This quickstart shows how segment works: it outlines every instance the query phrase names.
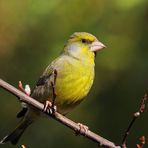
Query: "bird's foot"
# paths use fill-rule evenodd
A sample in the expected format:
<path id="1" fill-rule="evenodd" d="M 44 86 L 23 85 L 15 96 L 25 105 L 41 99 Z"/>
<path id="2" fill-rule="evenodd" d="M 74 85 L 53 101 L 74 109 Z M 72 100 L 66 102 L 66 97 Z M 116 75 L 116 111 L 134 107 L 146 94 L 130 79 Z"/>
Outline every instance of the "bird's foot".
<path id="1" fill-rule="evenodd" d="M 89 129 L 88 126 L 84 125 L 80 123 L 77 123 L 79 127 L 79 129 L 76 133 L 76 135 L 77 135 L 81 134 L 86 135 Z"/>
<path id="2" fill-rule="evenodd" d="M 19 81 L 18 85 L 19 89 L 27 95 L 30 96 L 31 92 L 30 86 L 29 85 L 25 85 L 25 89 L 23 86 L 21 81 Z"/>
<path id="3" fill-rule="evenodd" d="M 52 115 L 57 111 L 57 107 L 51 103 L 51 102 L 47 100 L 44 105 L 43 113 L 44 112 L 46 112 Z"/>

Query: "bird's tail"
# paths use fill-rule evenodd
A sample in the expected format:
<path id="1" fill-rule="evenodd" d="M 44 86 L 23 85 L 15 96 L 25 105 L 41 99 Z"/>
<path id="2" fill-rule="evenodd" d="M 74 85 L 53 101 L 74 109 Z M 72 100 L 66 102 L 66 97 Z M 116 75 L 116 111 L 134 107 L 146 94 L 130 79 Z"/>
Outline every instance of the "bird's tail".
<path id="1" fill-rule="evenodd" d="M 31 120 L 27 119 L 23 119 L 17 127 L 16 127 L 14 131 L 13 131 L 8 135 L 3 138 L 0 142 L 0 144 L 4 144 L 8 142 L 10 142 L 14 145 L 17 144 L 18 141 L 25 130 L 32 122 Z"/>

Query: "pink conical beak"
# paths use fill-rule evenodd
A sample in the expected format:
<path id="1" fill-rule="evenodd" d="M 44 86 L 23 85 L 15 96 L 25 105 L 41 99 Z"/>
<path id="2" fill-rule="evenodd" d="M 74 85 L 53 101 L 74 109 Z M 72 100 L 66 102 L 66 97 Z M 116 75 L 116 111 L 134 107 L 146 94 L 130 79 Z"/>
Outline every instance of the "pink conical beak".
<path id="1" fill-rule="evenodd" d="M 91 45 L 90 49 L 93 53 L 94 52 L 98 51 L 104 48 L 106 48 L 106 46 L 104 44 L 97 40 L 98 41 L 94 41 Z"/>

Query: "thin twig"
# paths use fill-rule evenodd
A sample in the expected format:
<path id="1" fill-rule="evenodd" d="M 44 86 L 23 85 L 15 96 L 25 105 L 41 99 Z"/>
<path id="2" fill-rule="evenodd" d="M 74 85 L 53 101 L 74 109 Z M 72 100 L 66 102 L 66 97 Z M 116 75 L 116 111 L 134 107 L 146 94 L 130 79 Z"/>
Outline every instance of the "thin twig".
<path id="1" fill-rule="evenodd" d="M 9 92 L 14 95 L 18 98 L 19 97 L 21 101 L 25 102 L 26 103 L 35 107 L 41 111 L 43 111 L 44 107 L 44 105 L 36 100 L 25 94 L 11 85 L 1 79 L 0 80 L 0 86 Z M 80 133 L 80 134 L 97 143 L 101 146 L 103 147 L 110 148 L 122 148 L 119 146 L 117 146 L 112 142 L 104 138 L 89 130 L 88 130 L 87 134 L 85 131 Z M 45 113 L 51 117 L 49 118 L 53 117 L 52 118 L 58 121 L 64 125 L 68 127 L 74 131 L 79 131 L 79 125 L 73 121 L 69 119 L 55 111 L 54 116 L 50 115 L 52 114 Z"/>
<path id="2" fill-rule="evenodd" d="M 147 99 L 147 94 L 146 94 L 142 97 L 141 101 L 140 106 L 138 111 L 133 114 L 133 117 L 126 131 L 122 141 L 122 146 L 120 147 L 125 148 L 126 148 L 126 141 L 132 127 L 136 120 L 141 114 L 142 113 L 144 112 L 145 108 L 145 103 Z"/>

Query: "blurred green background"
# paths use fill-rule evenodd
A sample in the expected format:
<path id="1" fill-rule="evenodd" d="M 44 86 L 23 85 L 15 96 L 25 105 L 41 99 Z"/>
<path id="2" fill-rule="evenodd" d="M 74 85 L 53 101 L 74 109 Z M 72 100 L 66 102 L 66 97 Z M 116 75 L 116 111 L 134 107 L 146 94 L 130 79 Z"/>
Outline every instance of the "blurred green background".
<path id="1" fill-rule="evenodd" d="M 96 78 L 92 89 L 86 100 L 79 105 L 74 111 L 67 116 L 77 122 L 81 122 L 89 126 L 90 129 L 108 139 L 120 144 L 124 132 L 132 116 L 133 112 L 137 111 L 139 105 L 140 99 L 148 89 L 148 0 L 87 0 L 83 1 L 77 0 L 56 0 L 52 1 L 46 0 L 28 0 L 24 1 L 14 0 L 0 0 L 0 77 L 6 81 L 17 87 L 17 84 L 20 79 L 24 84 L 29 84 L 33 87 L 38 78 L 47 65 L 58 56 L 68 38 L 73 32 L 80 31 L 90 32 L 99 38 L 108 48 L 97 54 L 96 63 Z M 69 147 L 73 148 L 78 147 L 83 147 L 87 148 L 94 147 L 98 145 L 82 137 L 76 137 L 72 131 L 53 120 L 49 120 L 45 118 L 41 118 L 27 129 L 16 147 L 20 148 L 21 144 L 25 144 L 28 148 L 37 148 L 46 147 L 62 148 Z M 15 114 L 21 109 L 20 104 L 16 98 L 0 88 L 0 139 L 15 127 L 18 121 Z M 137 120 L 127 141 L 129 148 L 134 147 L 139 141 L 139 137 L 144 135 L 148 138 L 148 107 L 144 114 Z M 10 143 L 6 145 L 0 145 L 3 148 L 13 148 Z"/>

